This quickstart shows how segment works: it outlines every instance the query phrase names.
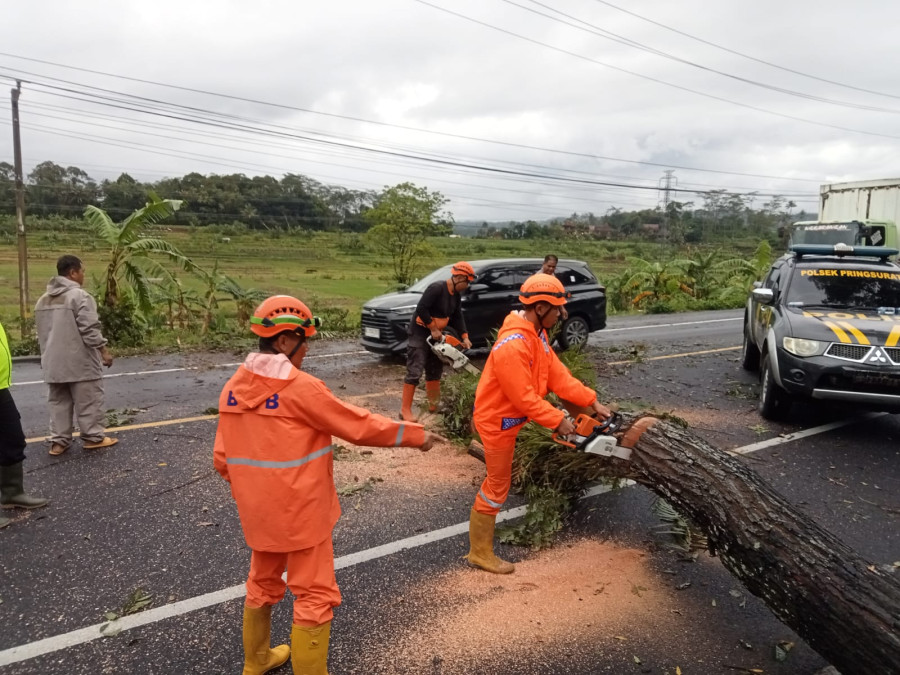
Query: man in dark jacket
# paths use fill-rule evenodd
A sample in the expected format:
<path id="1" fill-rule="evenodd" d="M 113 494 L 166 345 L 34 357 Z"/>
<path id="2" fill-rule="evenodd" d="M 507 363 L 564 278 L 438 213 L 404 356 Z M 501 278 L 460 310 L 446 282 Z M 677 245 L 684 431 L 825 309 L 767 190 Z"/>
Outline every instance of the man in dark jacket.
<path id="1" fill-rule="evenodd" d="M 442 339 L 442 330 L 449 325 L 459 333 L 463 350 L 471 347 L 460 304 L 460 296 L 475 278 L 474 270 L 468 262 L 461 261 L 452 266 L 450 280 L 433 282 L 428 286 L 419 301 L 408 328 L 407 373 L 404 384 L 400 418 L 411 423 L 417 421 L 412 409 L 414 393 L 424 370 L 429 410 L 436 411 L 440 398 L 440 380 L 443 368 L 442 362 L 432 351 L 427 342 L 429 337 L 438 342 Z"/>
<path id="2" fill-rule="evenodd" d="M 35 314 L 44 380 L 49 386 L 48 400 L 50 407 L 51 455 L 60 455 L 72 444 L 73 416 L 77 417 L 84 448 L 91 449 L 107 447 L 115 444 L 118 440 L 105 436 L 102 377 L 102 366 L 111 367 L 113 360 L 102 332 L 95 299 L 82 288 L 85 272 L 81 259 L 71 255 L 62 255 L 57 262 L 58 275 L 48 282 L 47 291 L 36 303 Z"/>

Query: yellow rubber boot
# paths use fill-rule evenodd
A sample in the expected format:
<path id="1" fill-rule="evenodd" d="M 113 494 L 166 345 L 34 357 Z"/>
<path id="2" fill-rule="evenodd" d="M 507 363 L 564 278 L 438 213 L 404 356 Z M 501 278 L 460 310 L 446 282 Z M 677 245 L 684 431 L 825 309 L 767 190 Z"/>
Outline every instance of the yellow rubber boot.
<path id="1" fill-rule="evenodd" d="M 417 419 L 412 410 L 413 401 L 416 388 L 415 384 L 404 383 L 400 418 L 405 421 L 410 422 L 416 422 Z"/>
<path id="2" fill-rule="evenodd" d="M 469 530 L 470 550 L 466 557 L 469 563 L 489 572 L 497 574 L 508 574 L 514 572 L 515 568 L 513 564 L 503 560 L 495 555 L 493 551 L 493 543 L 496 515 L 478 513 L 473 507 L 470 514 L 470 526 Z"/>
<path id="3" fill-rule="evenodd" d="M 428 408 L 431 413 L 436 412 L 441 398 L 441 384 L 440 380 L 436 380 L 430 381 L 426 380 L 425 384 L 428 403 Z"/>
<path id="4" fill-rule="evenodd" d="M 294 675 L 327 675 L 327 660 L 330 636 L 331 621 L 315 626 L 305 626 L 293 625 L 291 637 L 291 660 Z"/>
<path id="5" fill-rule="evenodd" d="M 266 606 L 259 608 L 254 608 L 244 605 L 243 643 L 245 655 L 245 661 L 242 675 L 262 675 L 284 664 L 291 657 L 291 648 L 287 645 L 281 645 L 270 649 L 271 611 L 271 606 Z"/>

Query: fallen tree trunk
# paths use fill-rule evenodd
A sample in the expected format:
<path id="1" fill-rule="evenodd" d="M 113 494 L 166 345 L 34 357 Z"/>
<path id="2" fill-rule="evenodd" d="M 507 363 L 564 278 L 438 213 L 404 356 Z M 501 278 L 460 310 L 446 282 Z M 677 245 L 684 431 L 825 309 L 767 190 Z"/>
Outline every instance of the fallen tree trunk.
<path id="1" fill-rule="evenodd" d="M 864 559 L 793 506 L 746 465 L 683 428 L 661 421 L 639 434 L 628 429 L 648 424 L 634 419 L 619 433 L 621 445 L 634 442 L 630 461 L 572 452 L 546 452 L 537 470 L 553 481 L 554 475 L 571 484 L 572 475 L 589 482 L 611 477 L 633 479 L 660 496 L 707 534 L 710 552 L 779 618 L 844 675 L 895 675 L 900 672 L 900 581 L 891 566 L 878 566 Z"/>

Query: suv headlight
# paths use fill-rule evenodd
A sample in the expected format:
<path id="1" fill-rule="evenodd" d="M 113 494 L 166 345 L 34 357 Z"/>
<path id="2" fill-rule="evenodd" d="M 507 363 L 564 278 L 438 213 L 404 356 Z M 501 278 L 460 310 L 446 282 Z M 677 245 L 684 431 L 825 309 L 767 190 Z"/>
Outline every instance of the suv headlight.
<path id="1" fill-rule="evenodd" d="M 783 346 L 786 351 L 797 356 L 804 357 L 809 357 L 818 355 L 824 352 L 826 343 L 815 340 L 805 339 L 790 337 L 783 337 Z"/>
<path id="2" fill-rule="evenodd" d="M 393 312 L 401 314 L 412 313 L 416 308 L 418 304 L 411 304 L 413 305 L 408 305 L 396 307 L 391 308 Z"/>

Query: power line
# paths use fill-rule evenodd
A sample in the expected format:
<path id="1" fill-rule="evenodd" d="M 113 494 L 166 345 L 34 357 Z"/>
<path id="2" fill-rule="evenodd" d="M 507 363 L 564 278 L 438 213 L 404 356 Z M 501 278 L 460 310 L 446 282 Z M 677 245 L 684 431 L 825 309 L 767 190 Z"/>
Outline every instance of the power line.
<path id="1" fill-rule="evenodd" d="M 468 21 L 533 44 L 620 72 L 672 88 L 758 112 L 817 126 L 866 135 L 900 140 L 900 136 L 851 128 L 807 119 L 754 106 L 697 90 L 623 68 L 534 39 L 431 3 L 426 0 L 413 0 L 419 3 Z"/>
<path id="2" fill-rule="evenodd" d="M 770 67 L 811 79 L 857 91 L 900 100 L 900 95 L 897 95 L 859 87 L 813 75 L 752 56 L 690 34 L 618 6 L 605 0 L 595 0 L 595 1 L 629 15 L 688 38 L 724 51 Z"/>
<path id="3" fill-rule="evenodd" d="M 125 76 L 38 59 L 0 52 L 0 56 L 4 56 L 107 77 L 216 97 L 286 110 L 323 116 L 391 128 L 496 145 L 598 160 L 611 161 L 664 168 L 757 178 L 816 183 L 822 182 L 818 179 L 807 179 L 692 167 L 688 166 L 666 164 L 577 152 L 458 134 L 384 122 L 351 116 L 331 113 L 244 97 Z M 71 84 L 75 83 L 44 75 L 36 75 L 47 79 Z M 101 91 L 108 91 L 101 88 L 78 84 L 75 86 L 83 86 Z"/>
<path id="4" fill-rule="evenodd" d="M 179 154 L 164 152 L 143 144 L 135 144 L 139 147 L 125 145 L 107 140 L 102 137 L 90 135 L 83 136 L 67 133 L 51 128 L 32 124 L 22 127 L 41 132 L 118 147 L 139 150 L 145 152 L 184 159 L 199 159 L 206 162 L 234 168 L 235 164 L 228 162 L 227 158 L 205 156 L 194 153 L 186 152 Z M 486 203 L 492 203 L 502 206 L 521 206 L 528 207 L 530 211 L 542 211 L 548 214 L 553 214 L 557 212 L 539 204 L 532 205 L 519 202 L 508 202 L 504 201 L 445 193 L 446 196 L 461 200 L 464 204 L 474 199 Z M 290 173 L 278 168 L 264 165 L 254 164 L 253 167 L 281 173 Z M 364 183 L 369 187 L 382 185 L 374 183 Z M 588 201 L 585 199 L 578 200 L 573 198 L 568 201 Z M 37 185 L 33 187 L 50 187 Z M 58 189 L 65 189 L 63 186 Z"/>
<path id="5" fill-rule="evenodd" d="M 78 119 L 38 113 L 33 116 L 87 124 L 81 117 L 92 117 L 97 119 L 122 121 L 128 124 L 147 128 L 168 130 L 190 133 L 203 137 L 219 139 L 225 137 L 241 143 L 252 143 L 263 147 L 284 148 L 284 142 L 278 144 L 253 141 L 236 136 L 225 136 L 196 130 L 188 132 L 182 127 L 148 122 L 141 122 L 128 118 L 87 111 L 79 109 L 36 103 L 32 102 L 29 106 L 39 109 L 74 113 L 80 116 Z M 531 167 L 587 176 L 600 176 L 616 178 L 622 178 L 626 180 L 646 180 L 629 176 L 612 176 L 569 169 L 559 169 L 554 167 L 501 160 L 496 163 L 503 165 Z M 348 168 L 348 165 L 328 162 L 316 161 L 317 163 Z M 110 127 L 106 125 L 93 125 L 125 131 L 119 127 Z M 324 154 L 324 152 L 306 149 L 305 152 Z M 274 154 L 276 156 L 293 159 L 298 157 Z M 209 144 L 203 144 L 229 148 L 218 144 Z M 246 149 L 230 148 L 242 151 L 250 151 Z M 406 166 L 410 163 L 400 163 L 400 165 Z M 194 142 L 190 139 L 177 139 Z M 166 136 L 161 136 L 165 138 L 173 138 Z M 451 154 L 442 156 L 455 156 Z M 0 109 L 4 108 L 0 103 Z"/>
<path id="6" fill-rule="evenodd" d="M 584 24 L 587 28 L 573 24 L 524 6 L 512 0 L 499 0 L 505 3 L 550 20 L 626 46 L 632 47 L 664 58 L 750 85 L 808 100 L 849 108 L 891 114 L 900 114 L 900 110 L 867 105 L 859 103 L 831 99 L 753 80 L 703 65 L 648 46 L 612 32 L 608 31 L 586 21 L 565 13 L 536 0 L 529 0 L 535 4 L 574 21 Z"/>
<path id="7" fill-rule="evenodd" d="M 239 129 L 273 136 L 323 144 L 330 147 L 335 147 L 360 150 L 389 156 L 422 161 L 449 167 L 472 169 L 491 174 L 519 177 L 539 178 L 547 181 L 597 186 L 615 187 L 639 190 L 655 190 L 655 187 L 556 175 L 516 170 L 493 166 L 415 155 L 389 150 L 362 147 L 343 142 L 312 138 L 293 133 L 270 131 L 253 127 L 247 127 L 239 125 Z M 217 127 L 234 128 L 228 125 L 210 122 L 202 123 Z M 59 89 L 52 85 L 41 85 L 41 83 L 31 83 L 53 89 Z M 696 190 L 682 190 L 685 192 L 696 193 Z M 105 140 L 95 136 L 100 141 Z M 193 142 L 204 144 L 200 141 Z"/>
<path id="8" fill-rule="evenodd" d="M 430 160 L 444 165 L 476 169 L 498 175 L 519 177 L 538 178 L 554 183 L 606 187 L 615 187 L 636 190 L 656 191 L 658 187 L 650 185 L 640 185 L 593 180 L 589 179 L 524 172 L 488 166 L 481 166 L 441 160 Z M 90 134 L 84 134 L 79 138 L 109 145 L 118 145 L 108 141 L 103 137 Z M 69 135 L 52 128 L 29 124 L 27 128 L 65 136 Z M 695 194 L 702 194 L 710 191 L 700 190 L 673 188 L 672 192 Z M 771 197 L 783 195 L 757 192 L 758 196 L 765 196 Z M 215 160 L 225 160 L 219 164 L 229 166 L 227 158 L 216 157 Z M 151 148 L 139 143 L 132 143 L 132 146 Z M 197 141 L 191 141 L 198 144 L 213 145 Z M 261 167 L 270 171 L 272 167 Z M 69 136 L 75 138 L 79 136 Z M 155 151 L 150 149 L 146 151 Z"/>
<path id="9" fill-rule="evenodd" d="M 246 152 L 252 151 L 250 149 L 238 148 L 231 146 L 170 136 L 163 134 L 155 134 L 143 132 L 143 134 L 167 139 L 190 142 L 209 146 Z M 128 120 L 124 118 L 112 117 L 115 119 L 151 128 L 159 128 L 181 130 L 170 125 L 157 125 L 144 122 L 139 122 Z M 73 119 L 38 113 L 35 116 L 87 124 L 87 122 L 81 119 L 71 120 Z M 82 115 L 90 115 L 105 119 L 110 116 L 99 115 L 78 110 L 73 110 L 62 107 L 63 110 L 70 110 Z M 325 162 L 318 160 L 308 160 L 318 164 L 333 165 L 344 168 L 349 168 L 347 165 L 330 162 Z M 108 128 L 118 130 L 124 130 L 119 127 L 101 124 L 91 123 L 92 127 Z M 268 153 L 272 156 L 293 160 L 298 158 L 293 156 L 276 153 Z M 516 176 L 513 180 L 531 182 L 532 178 L 524 176 Z M 778 193 L 781 196 L 789 197 L 798 196 L 808 196 L 810 193 L 804 193 L 800 195 Z M 475 187 L 470 184 L 463 183 L 442 179 L 449 183 Z M 548 183 L 544 178 L 538 177 L 539 181 L 545 184 L 553 184 L 552 182 Z M 633 184 L 620 184 L 627 187 L 622 189 L 633 189 Z M 194 131 L 194 133 L 209 137 L 212 135 Z M 585 172 L 578 171 L 573 173 L 584 175 L 592 175 Z M 239 142 L 252 142 L 237 138 L 233 138 Z M 281 147 L 281 145 L 275 146 L 271 144 L 261 144 L 270 147 Z M 506 191 L 514 191 L 509 188 L 497 188 Z M 60 106 L 46 106 L 55 109 Z M 698 190 L 695 192 L 706 192 L 706 190 Z M 368 169 L 360 169 L 366 171 L 371 171 Z M 383 173 L 391 173 L 380 170 Z M 392 174 L 401 176 L 404 174 Z M 648 190 L 652 186 L 646 186 Z M 221 136 L 214 136 L 215 139 Z"/>

